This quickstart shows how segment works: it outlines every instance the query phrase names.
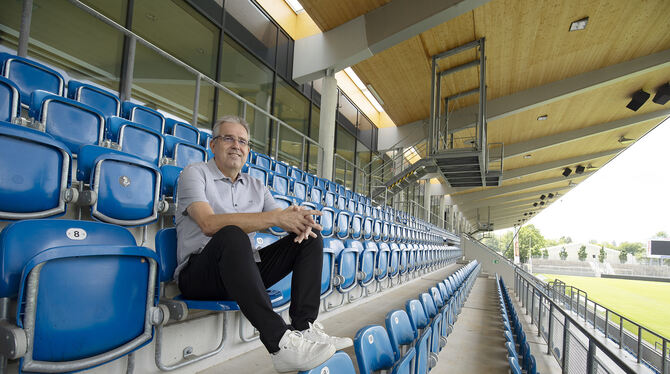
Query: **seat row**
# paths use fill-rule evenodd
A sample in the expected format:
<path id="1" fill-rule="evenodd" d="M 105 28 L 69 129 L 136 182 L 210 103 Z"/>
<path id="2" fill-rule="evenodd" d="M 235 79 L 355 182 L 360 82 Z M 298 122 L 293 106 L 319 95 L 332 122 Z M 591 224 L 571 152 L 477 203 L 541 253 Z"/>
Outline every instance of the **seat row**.
<path id="1" fill-rule="evenodd" d="M 135 125 L 139 124 L 161 135 L 173 136 L 187 143 L 207 148 L 210 134 L 182 121 L 166 117 L 156 110 L 128 101 L 121 102 L 116 94 L 98 86 L 74 80 L 66 81 L 61 73 L 36 61 L 6 53 L 0 53 L 0 120 L 10 122 L 21 116 L 21 108 L 29 109 L 31 117 L 48 127 L 61 116 L 63 112 L 87 121 L 70 128 L 78 132 L 86 131 L 89 140 L 102 139 L 95 125 L 100 121 L 113 120 L 119 123 L 123 118 Z M 60 111 L 59 115 L 50 119 L 46 118 L 47 107 L 56 108 Z M 72 153 L 77 153 L 78 149 L 72 149 Z"/>
<path id="2" fill-rule="evenodd" d="M 392 374 L 426 374 L 437 364 L 439 351 L 446 345 L 447 336 L 451 333 L 455 320 L 473 285 L 480 268 L 479 264 L 475 260 L 420 295 L 418 299 L 407 300 L 405 308 L 388 312 L 385 318 L 385 327 L 378 325 L 368 325 L 359 330 L 354 339 L 354 348 L 360 374 L 369 374 L 380 371 L 388 372 Z M 330 372 L 346 374 L 355 373 L 351 358 L 343 352 L 338 352 L 331 359 L 318 367 L 302 373 L 311 374 Z"/>
<path id="3" fill-rule="evenodd" d="M 508 358 L 510 369 L 513 374 L 536 374 L 537 372 L 535 357 L 531 354 L 530 347 L 522 326 L 506 287 L 502 278 L 496 275 L 497 287 L 501 311 L 501 315 L 505 331 L 504 334 L 506 341 L 505 345 L 508 352 Z"/>

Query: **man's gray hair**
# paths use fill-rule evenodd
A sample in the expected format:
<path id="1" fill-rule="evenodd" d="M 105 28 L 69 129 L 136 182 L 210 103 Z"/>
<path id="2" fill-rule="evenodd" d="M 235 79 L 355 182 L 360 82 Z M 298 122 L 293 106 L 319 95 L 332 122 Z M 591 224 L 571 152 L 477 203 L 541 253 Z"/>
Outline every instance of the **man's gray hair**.
<path id="1" fill-rule="evenodd" d="M 238 116 L 232 115 L 225 115 L 218 120 L 214 126 L 212 130 L 213 136 L 217 136 L 221 134 L 218 133 L 218 128 L 224 123 L 237 123 L 243 126 L 250 137 L 250 129 L 248 123 L 242 118 Z"/>

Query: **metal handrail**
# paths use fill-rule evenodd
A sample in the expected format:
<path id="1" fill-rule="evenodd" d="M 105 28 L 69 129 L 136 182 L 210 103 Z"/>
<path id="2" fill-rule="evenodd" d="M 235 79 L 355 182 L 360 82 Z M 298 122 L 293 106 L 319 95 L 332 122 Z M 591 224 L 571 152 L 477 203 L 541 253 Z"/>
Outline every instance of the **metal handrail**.
<path id="1" fill-rule="evenodd" d="M 195 119 L 198 113 L 199 88 L 201 80 L 205 81 L 228 94 L 244 104 L 245 108 L 249 106 L 259 113 L 281 125 L 282 129 L 286 128 L 303 138 L 303 146 L 307 142 L 319 147 L 319 152 L 323 153 L 324 149 L 320 144 L 307 136 L 294 129 L 286 123 L 266 110 L 254 104 L 218 82 L 212 79 L 198 70 L 170 54 L 143 38 L 78 0 L 67 0 L 72 4 L 99 20 L 119 31 L 132 40 L 137 41 L 157 53 L 171 62 L 183 68 L 189 72 L 195 75 L 196 83 L 196 90 L 195 101 L 193 110 Z M 301 162 L 301 166 L 304 170 L 304 147 L 303 147 L 303 157 Z M 277 158 L 278 150 L 275 146 L 274 157 Z M 279 144 L 279 135 L 275 141 Z M 243 113 L 246 115 L 246 109 Z M 193 123 L 194 127 L 197 124 Z"/>

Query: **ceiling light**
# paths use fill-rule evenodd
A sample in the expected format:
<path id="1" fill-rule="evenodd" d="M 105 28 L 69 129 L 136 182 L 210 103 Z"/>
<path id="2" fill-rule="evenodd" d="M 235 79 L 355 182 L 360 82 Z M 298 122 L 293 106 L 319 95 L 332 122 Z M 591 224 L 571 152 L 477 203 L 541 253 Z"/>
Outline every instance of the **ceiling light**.
<path id="1" fill-rule="evenodd" d="M 554 194 L 553 193 L 549 193 L 547 196 L 548 199 L 552 199 L 554 196 Z"/>
<path id="2" fill-rule="evenodd" d="M 293 11 L 294 13 L 299 14 L 305 11 L 303 7 L 298 1 L 299 0 L 285 0 L 285 1 Z"/>
<path id="3" fill-rule="evenodd" d="M 529 159 L 533 156 L 531 154 L 527 154 L 526 156 L 525 154 L 523 158 L 525 159 Z"/>
<path id="4" fill-rule="evenodd" d="M 650 94 L 641 89 L 633 93 L 631 100 L 626 106 L 628 108 L 634 111 L 636 111 L 649 99 L 650 95 Z"/>
<path id="5" fill-rule="evenodd" d="M 582 174 L 584 172 L 585 168 L 584 166 L 580 165 L 578 165 L 575 170 L 575 173 L 578 174 Z"/>
<path id="6" fill-rule="evenodd" d="M 666 104 L 670 99 L 670 84 L 668 83 L 667 83 L 658 88 L 658 89 L 652 101 L 655 103 L 662 105 Z"/>
<path id="7" fill-rule="evenodd" d="M 623 144 L 627 144 L 631 143 L 635 141 L 635 139 L 624 137 L 626 136 L 621 136 L 618 140 L 619 143 Z"/>
<path id="8" fill-rule="evenodd" d="M 546 198 L 546 194 L 545 196 L 544 194 L 540 196 L 540 200 L 544 200 Z"/>
<path id="9" fill-rule="evenodd" d="M 562 173 L 562 174 L 564 177 L 568 177 L 572 172 L 573 171 L 569 168 L 565 168 Z"/>
<path id="10" fill-rule="evenodd" d="M 385 112 L 381 105 L 373 95 L 368 88 L 371 85 L 366 86 L 353 70 L 351 67 L 346 67 L 344 71 L 368 100 L 375 108 L 379 112 Z"/>
<path id="11" fill-rule="evenodd" d="M 539 121 L 543 121 L 548 119 L 548 115 L 544 114 L 545 115 L 541 115 L 537 117 L 538 122 Z"/>
<path id="12" fill-rule="evenodd" d="M 373 95 L 380 105 L 384 105 L 384 102 L 376 91 L 371 84 L 369 84 L 366 86 L 372 95 Z"/>
<path id="13" fill-rule="evenodd" d="M 536 202 L 532 204 L 534 205 L 532 206 L 537 207 L 538 205 L 538 203 Z"/>
<path id="14" fill-rule="evenodd" d="M 574 31 L 583 30 L 586 28 L 589 18 L 590 17 L 586 17 L 579 20 L 575 21 L 571 23 L 569 31 Z"/>
<path id="15" fill-rule="evenodd" d="M 541 206 L 545 205 L 545 203 L 546 202 L 542 201 L 538 204 Z"/>

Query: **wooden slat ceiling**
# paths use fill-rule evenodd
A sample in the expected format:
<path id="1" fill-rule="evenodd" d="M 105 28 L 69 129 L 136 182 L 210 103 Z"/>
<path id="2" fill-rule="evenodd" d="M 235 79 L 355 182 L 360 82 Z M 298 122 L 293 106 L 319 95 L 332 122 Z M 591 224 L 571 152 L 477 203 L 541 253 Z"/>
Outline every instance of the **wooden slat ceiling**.
<path id="1" fill-rule="evenodd" d="M 352 67 L 365 84 L 371 84 L 385 102 L 385 110 L 394 122 L 400 126 L 429 118 L 431 56 L 477 39 L 486 37 L 486 68 L 487 100 L 491 100 L 661 51 L 670 49 L 670 0 L 631 1 L 621 0 L 599 1 L 567 0 L 492 0 L 482 6 L 387 49 Z M 634 91 L 642 88 L 653 95 L 658 87 L 670 80 L 670 67 L 635 75 L 616 83 L 514 114 L 488 123 L 488 142 L 503 142 L 506 146 L 660 110 L 670 108 L 670 102 L 663 106 L 648 101 L 639 111 L 633 112 L 625 107 Z M 516 156 L 504 160 L 504 172 L 567 158 L 621 148 L 625 146 L 617 141 L 620 136 L 638 139 L 658 124 L 661 120 L 653 120 L 533 152 L 531 157 Z M 324 32 L 390 2 L 383 0 L 300 0 L 308 13 Z M 442 98 L 479 86 L 479 70 L 475 67 L 445 77 L 442 81 Z M 560 176 L 560 167 L 503 182 L 503 186 Z M 441 61 L 439 69 L 443 70 L 477 59 L 476 53 L 472 50 Z M 451 102 L 450 111 L 477 105 L 477 94 Z M 589 16 L 587 29 L 569 33 L 570 22 Z M 612 159 L 614 155 L 592 161 L 593 165 L 600 167 Z M 454 198 L 458 203 L 458 197 L 484 188 L 455 191 Z M 454 135 L 458 138 L 468 136 L 473 131 L 465 130 Z M 548 121 L 537 121 L 537 116 L 548 114 Z M 528 193 L 524 190 L 510 193 Z M 467 210 L 467 201 L 462 208 Z"/>

